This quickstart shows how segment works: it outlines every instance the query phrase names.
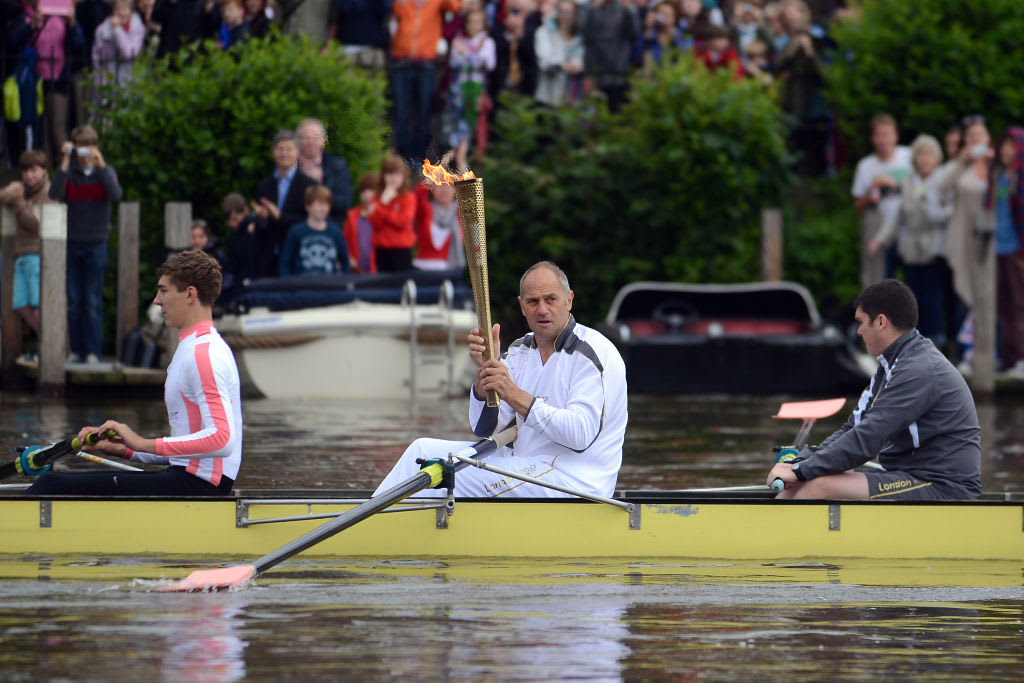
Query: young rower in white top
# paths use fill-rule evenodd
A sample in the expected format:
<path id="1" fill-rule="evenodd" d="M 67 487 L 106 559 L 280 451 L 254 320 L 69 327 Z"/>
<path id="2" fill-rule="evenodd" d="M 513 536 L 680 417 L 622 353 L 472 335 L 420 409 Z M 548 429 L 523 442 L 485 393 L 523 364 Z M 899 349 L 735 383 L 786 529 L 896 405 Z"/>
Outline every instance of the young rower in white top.
<path id="1" fill-rule="evenodd" d="M 156 270 L 159 279 L 154 303 L 160 306 L 168 327 L 179 329 L 178 346 L 166 373 L 165 396 L 171 435 L 157 438 L 143 437 L 121 422 L 109 420 L 98 426 L 84 426 L 77 435 L 83 440 L 89 433 L 114 431 L 117 435 L 82 450 L 124 458 L 140 463 L 168 465 L 160 471 L 128 472 L 117 470 L 47 473 L 28 489 L 29 494 L 164 495 L 225 495 L 230 492 L 240 467 L 242 450 L 242 416 L 238 373 L 232 352 L 212 324 L 212 307 L 221 289 L 221 269 L 215 259 L 201 251 L 189 250 L 172 255 Z"/>

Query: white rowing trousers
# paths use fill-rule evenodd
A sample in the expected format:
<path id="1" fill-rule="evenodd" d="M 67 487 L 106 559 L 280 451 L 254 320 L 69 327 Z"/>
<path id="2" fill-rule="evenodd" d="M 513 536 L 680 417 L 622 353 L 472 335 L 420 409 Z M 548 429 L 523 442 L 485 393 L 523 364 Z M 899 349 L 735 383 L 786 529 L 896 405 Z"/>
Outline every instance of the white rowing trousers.
<path id="1" fill-rule="evenodd" d="M 568 494 L 468 465 L 455 472 L 455 496 L 460 497 L 535 497 L 539 498 L 568 497 Z M 416 463 L 416 459 L 446 459 L 449 453 L 456 452 L 475 442 L 420 438 L 411 444 L 375 491 L 377 495 L 411 478 L 421 469 L 422 465 Z M 481 457 L 484 462 L 502 469 L 519 473 L 566 487 L 579 488 L 578 484 L 570 481 L 543 458 L 533 458 L 514 455 L 511 449 L 505 447 Z M 417 497 L 438 497 L 447 495 L 447 489 L 426 489 L 413 495 Z"/>

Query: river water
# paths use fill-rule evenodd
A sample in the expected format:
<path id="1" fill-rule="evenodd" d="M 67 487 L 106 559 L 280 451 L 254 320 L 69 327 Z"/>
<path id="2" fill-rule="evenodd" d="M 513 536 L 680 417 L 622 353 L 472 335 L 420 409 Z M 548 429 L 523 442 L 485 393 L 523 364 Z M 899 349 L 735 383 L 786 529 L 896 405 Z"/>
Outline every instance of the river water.
<path id="1" fill-rule="evenodd" d="M 724 563 L 591 565 L 523 561 L 361 560 L 329 562 L 298 557 L 275 568 L 248 588 L 217 594 L 187 595 L 153 593 L 154 578 L 180 578 L 193 568 L 183 558 L 25 557 L 0 551 L 0 681 L 476 680 L 751 680 L 781 675 L 799 680 L 1020 680 L 1024 665 L 1024 580 L 1019 562 L 922 566 Z M 244 488 L 373 488 L 410 441 L 419 436 L 467 437 L 464 400 L 424 400 L 415 402 L 249 400 L 245 403 L 246 456 L 237 486 Z M 772 461 L 771 446 L 791 443 L 799 423 L 771 419 L 783 398 L 633 397 L 619 489 L 678 488 L 761 483 Z M 115 416 L 151 435 L 164 433 L 166 417 L 159 399 L 40 401 L 36 396 L 0 394 L 0 453 L 26 443 L 46 443 Z M 1024 403 L 1005 399 L 978 406 L 984 431 L 983 480 L 987 491 L 1024 491 Z M 853 399 L 837 416 L 819 421 L 811 438 L 818 441 L 841 423 Z"/>

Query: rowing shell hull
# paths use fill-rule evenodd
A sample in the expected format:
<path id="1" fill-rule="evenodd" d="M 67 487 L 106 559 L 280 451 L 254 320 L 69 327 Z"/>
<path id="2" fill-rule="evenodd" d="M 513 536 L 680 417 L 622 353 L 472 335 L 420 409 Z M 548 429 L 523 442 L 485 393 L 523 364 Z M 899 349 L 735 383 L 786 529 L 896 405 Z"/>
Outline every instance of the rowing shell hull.
<path id="1" fill-rule="evenodd" d="M 358 557 L 627 558 L 634 561 L 656 558 L 718 558 L 723 560 L 880 559 L 952 559 L 1024 561 L 1024 504 L 1018 501 L 926 504 L 902 503 L 781 503 L 770 499 L 736 500 L 645 496 L 634 500 L 634 515 L 610 506 L 573 500 L 516 502 L 458 501 L 452 516 L 437 508 L 379 514 L 307 550 L 302 556 L 344 558 Z M 326 519 L 301 519 L 268 523 L 252 523 L 272 518 L 297 518 L 343 512 L 359 501 L 327 502 L 322 492 L 308 499 L 290 493 L 288 499 L 257 496 L 222 499 L 41 499 L 0 497 L 0 549 L 5 553 L 51 554 L 80 553 L 111 555 L 207 555 L 230 559 L 258 557 L 325 523 Z"/>

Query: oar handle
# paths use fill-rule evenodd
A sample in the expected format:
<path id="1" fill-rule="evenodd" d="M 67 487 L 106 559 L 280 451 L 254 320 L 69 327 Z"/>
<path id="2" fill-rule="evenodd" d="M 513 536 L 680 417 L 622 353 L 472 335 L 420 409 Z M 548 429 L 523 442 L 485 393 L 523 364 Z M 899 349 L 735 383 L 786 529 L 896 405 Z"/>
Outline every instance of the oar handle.
<path id="1" fill-rule="evenodd" d="M 514 423 L 491 437 L 495 444 L 495 448 L 499 449 L 507 445 L 515 440 L 518 432 L 517 425 Z"/>
<path id="2" fill-rule="evenodd" d="M 86 435 L 84 441 L 76 437 L 71 440 L 71 445 L 74 450 L 78 450 L 84 445 L 92 446 L 104 439 L 109 439 L 117 436 L 116 430 L 109 429 L 103 433 L 93 432 Z"/>
<path id="3" fill-rule="evenodd" d="M 771 485 L 771 489 L 773 493 L 777 495 L 782 492 L 785 488 L 785 483 L 782 479 L 777 477 L 773 481 Z"/>

